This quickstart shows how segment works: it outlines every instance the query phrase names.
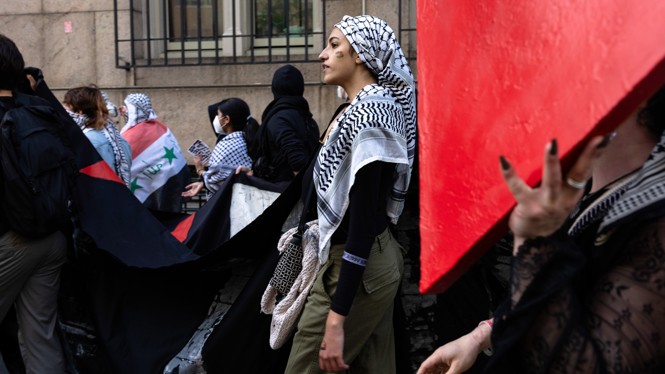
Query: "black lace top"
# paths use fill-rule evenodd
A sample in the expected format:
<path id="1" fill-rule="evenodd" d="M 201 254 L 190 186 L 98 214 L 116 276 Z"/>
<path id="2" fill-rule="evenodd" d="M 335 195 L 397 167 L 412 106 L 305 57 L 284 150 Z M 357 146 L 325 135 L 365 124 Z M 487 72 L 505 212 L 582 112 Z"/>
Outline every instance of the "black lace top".
<path id="1" fill-rule="evenodd" d="M 549 237 L 527 240 L 513 258 L 511 278 L 511 299 L 497 311 L 492 339 L 495 354 L 485 371 L 494 373 L 665 373 L 665 208 L 656 206 L 649 211 L 634 215 L 607 233 L 595 234 L 600 222 L 592 223 L 573 238 L 563 229 Z"/>

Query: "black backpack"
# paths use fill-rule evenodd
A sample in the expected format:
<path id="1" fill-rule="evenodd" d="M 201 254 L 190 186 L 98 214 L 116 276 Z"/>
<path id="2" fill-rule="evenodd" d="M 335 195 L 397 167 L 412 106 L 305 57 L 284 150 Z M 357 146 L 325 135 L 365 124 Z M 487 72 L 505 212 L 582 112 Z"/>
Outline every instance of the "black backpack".
<path id="1" fill-rule="evenodd" d="M 16 94 L 15 99 L 18 107 L 8 109 L 0 123 L 0 157 L 1 175 L 0 191 L 2 198 L 2 213 L 6 224 L 17 233 L 29 237 L 42 237 L 68 226 L 70 222 L 70 207 L 71 193 L 77 169 L 73 152 L 69 146 L 63 124 L 52 107 L 45 103 L 35 104 L 35 99 L 23 94 Z"/>

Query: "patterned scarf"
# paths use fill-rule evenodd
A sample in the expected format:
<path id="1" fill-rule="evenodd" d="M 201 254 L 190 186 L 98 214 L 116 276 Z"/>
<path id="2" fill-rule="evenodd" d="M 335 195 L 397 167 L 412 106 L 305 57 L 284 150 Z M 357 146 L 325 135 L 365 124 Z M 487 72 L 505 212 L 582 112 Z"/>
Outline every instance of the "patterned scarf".
<path id="1" fill-rule="evenodd" d="M 602 220 L 598 230 L 598 234 L 609 232 L 625 219 L 645 210 L 650 207 L 665 200 L 665 132 L 644 164 L 638 171 L 617 182 L 600 198 L 578 216 L 569 230 L 569 234 L 574 236 L 594 221 Z"/>
<path id="2" fill-rule="evenodd" d="M 244 135 L 242 131 L 234 131 L 226 136 L 218 142 L 214 149 L 209 162 L 209 168 L 202 176 L 209 192 L 216 192 L 223 181 L 225 181 L 235 170 L 239 166 L 246 166 L 251 168 L 252 161 L 248 154 L 247 147 Z"/>
<path id="3" fill-rule="evenodd" d="M 114 156 L 114 166 L 116 172 L 125 185 L 129 187 L 131 182 L 129 160 L 122 147 L 119 143 L 121 136 L 113 121 L 109 119 L 101 130 L 108 142 L 112 148 Z M 89 118 L 85 115 L 67 111 L 73 120 L 74 120 L 84 133 L 95 130 L 86 126 L 87 119 Z"/>
<path id="4" fill-rule="evenodd" d="M 142 93 L 134 93 L 128 95 L 125 99 L 124 103 L 127 109 L 126 119 L 126 125 L 122 128 L 122 132 L 140 123 L 158 118 L 155 112 L 153 111 L 150 98 L 146 95 Z"/>
<path id="5" fill-rule="evenodd" d="M 102 96 L 105 102 L 110 117 L 114 118 L 118 116 L 118 111 L 117 107 L 110 99 L 107 93 L 103 91 L 101 91 Z"/>
<path id="6" fill-rule="evenodd" d="M 319 250 L 320 263 L 327 261 L 331 237 L 340 224 L 349 204 L 349 193 L 353 185 L 356 173 L 364 166 L 375 161 L 379 161 L 396 164 L 393 184 L 386 213 L 395 224 L 402 211 L 412 169 L 416 142 L 416 114 L 414 80 L 406 59 L 392 30 L 383 20 L 370 16 L 346 17 L 334 26 L 342 31 L 362 61 L 378 77 L 378 84 L 370 84 L 361 90 L 344 113 L 337 120 L 318 156 L 314 172 L 314 181 L 318 198 L 317 205 L 320 231 Z"/>

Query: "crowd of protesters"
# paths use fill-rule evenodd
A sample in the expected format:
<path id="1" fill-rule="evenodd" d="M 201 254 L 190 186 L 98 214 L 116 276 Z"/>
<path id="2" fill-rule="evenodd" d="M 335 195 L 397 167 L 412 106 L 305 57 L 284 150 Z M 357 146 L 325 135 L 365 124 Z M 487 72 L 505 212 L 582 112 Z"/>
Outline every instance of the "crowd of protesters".
<path id="1" fill-rule="evenodd" d="M 383 20 L 371 16 L 345 17 L 334 26 L 320 55 L 324 83 L 341 87 L 349 99 L 332 116 L 322 137 L 305 98 L 303 75 L 290 64 L 275 70 L 271 87 L 274 98 L 263 111 L 260 125 L 242 98 L 226 98 L 208 108 L 216 142 L 209 158 L 193 157 L 199 180 L 191 181 L 181 148 L 170 129 L 158 120 L 150 98 L 144 93 L 130 93 L 118 109 L 103 91 L 91 84 L 67 90 L 62 104 L 113 173 L 148 209 L 177 212 L 183 199 L 207 191 L 209 199 L 232 174 L 245 173 L 275 183 L 288 184 L 297 174 L 303 177 L 303 214 L 316 221 L 316 242 L 311 245 L 318 257 L 318 266 L 298 275 L 310 277 L 283 373 L 326 372 L 395 373 L 394 303 L 403 273 L 403 253 L 390 228 L 400 217 L 411 176 L 416 144 L 415 80 L 393 31 Z M 501 156 L 498 165 L 517 204 L 509 218 L 513 247 L 508 296 L 490 320 L 483 320 L 474 331 L 437 349 L 422 365 L 418 373 L 458 373 L 470 369 L 481 352 L 493 355 L 486 369 L 493 372 L 659 372 L 665 368 L 665 298 L 661 291 L 665 274 L 663 217 L 665 166 L 663 131 L 665 124 L 665 89 L 659 90 L 618 127 L 618 135 L 592 138 L 566 176 L 561 169 L 556 139 L 547 145 L 541 186 L 532 188 L 519 178 L 509 161 Z M 28 373 L 65 373 L 64 360 L 56 330 L 59 269 L 66 258 L 66 241 L 60 230 L 39 238 L 24 237 L 12 231 L 12 223 L 0 214 L 0 320 L 14 307 L 18 320 L 21 353 Z M 23 105 L 20 97 L 38 77 L 25 71 L 22 56 L 13 41 L 0 35 L 0 116 Z M 119 130 L 112 116 L 123 116 L 125 125 Z M 157 168 L 155 159 L 168 159 Z"/>

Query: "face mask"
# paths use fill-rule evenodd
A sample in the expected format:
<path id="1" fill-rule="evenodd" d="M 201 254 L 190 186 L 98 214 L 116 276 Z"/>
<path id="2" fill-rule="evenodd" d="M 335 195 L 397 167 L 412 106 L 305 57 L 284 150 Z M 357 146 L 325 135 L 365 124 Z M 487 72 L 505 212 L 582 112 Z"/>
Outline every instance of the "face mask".
<path id="1" fill-rule="evenodd" d="M 218 115 L 217 117 L 216 115 L 213 121 L 213 126 L 215 133 L 219 134 L 223 134 L 224 133 L 222 125 L 220 123 Z"/>

